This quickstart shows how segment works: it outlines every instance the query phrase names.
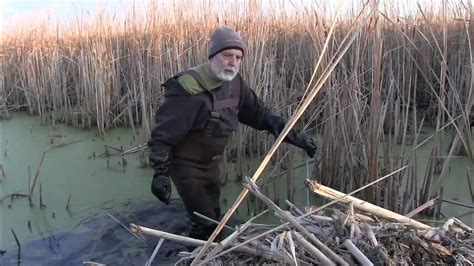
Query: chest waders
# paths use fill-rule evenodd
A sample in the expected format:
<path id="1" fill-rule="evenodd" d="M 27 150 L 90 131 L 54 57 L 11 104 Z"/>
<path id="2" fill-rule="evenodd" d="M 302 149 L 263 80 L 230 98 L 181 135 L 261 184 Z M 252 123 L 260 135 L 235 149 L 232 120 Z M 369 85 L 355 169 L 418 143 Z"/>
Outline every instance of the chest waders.
<path id="1" fill-rule="evenodd" d="M 190 237 L 201 239 L 207 239 L 213 231 L 216 225 L 192 214 L 194 211 L 198 212 L 212 219 L 219 220 L 220 216 L 220 167 L 221 157 L 230 136 L 225 134 L 219 134 L 220 125 L 223 121 L 222 113 L 223 109 L 232 110 L 229 114 L 237 116 L 240 93 L 240 80 L 225 83 L 221 87 L 221 91 L 227 90 L 227 96 L 224 91 L 224 97 L 216 97 L 217 92 L 209 90 L 198 73 L 193 70 L 187 70 L 186 73 L 192 76 L 211 98 L 211 109 L 208 121 L 203 132 L 192 132 L 187 135 L 180 144 L 173 149 L 173 160 L 170 171 L 172 179 L 190 217 L 192 225 Z M 225 115 L 229 115 L 228 111 Z"/>

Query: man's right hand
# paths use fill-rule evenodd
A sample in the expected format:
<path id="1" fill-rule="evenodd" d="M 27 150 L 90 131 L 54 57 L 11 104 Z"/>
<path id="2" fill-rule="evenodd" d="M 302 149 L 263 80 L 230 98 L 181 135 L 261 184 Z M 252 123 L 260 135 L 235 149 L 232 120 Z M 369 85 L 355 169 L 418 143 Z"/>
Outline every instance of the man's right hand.
<path id="1" fill-rule="evenodd" d="M 151 191 L 158 199 L 167 204 L 169 204 L 169 201 L 172 189 L 170 180 L 169 175 L 169 168 L 172 157 L 169 147 L 165 145 L 161 144 L 150 145 L 149 142 L 150 151 L 149 158 L 152 164 L 154 171 L 153 179 L 151 186 Z"/>
<path id="2" fill-rule="evenodd" d="M 152 180 L 151 189 L 152 193 L 161 201 L 167 204 L 169 204 L 169 200 L 171 195 L 172 189 L 170 179 L 168 176 L 161 174 L 155 173 Z"/>

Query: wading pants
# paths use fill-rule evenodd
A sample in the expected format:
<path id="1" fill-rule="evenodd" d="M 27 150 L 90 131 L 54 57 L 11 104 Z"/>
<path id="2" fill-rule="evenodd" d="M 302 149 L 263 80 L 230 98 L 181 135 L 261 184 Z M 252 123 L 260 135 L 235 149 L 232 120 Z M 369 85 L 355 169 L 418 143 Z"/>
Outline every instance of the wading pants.
<path id="1" fill-rule="evenodd" d="M 200 168 L 196 166 L 188 165 L 178 165 L 174 164 L 171 168 L 171 178 L 184 204 L 191 221 L 191 230 L 190 237 L 200 239 L 207 240 L 214 230 L 217 225 L 192 214 L 195 211 L 215 220 L 219 220 L 220 216 L 220 207 L 219 203 L 220 195 L 220 178 L 219 161 L 217 160 L 207 164 L 205 168 Z"/>

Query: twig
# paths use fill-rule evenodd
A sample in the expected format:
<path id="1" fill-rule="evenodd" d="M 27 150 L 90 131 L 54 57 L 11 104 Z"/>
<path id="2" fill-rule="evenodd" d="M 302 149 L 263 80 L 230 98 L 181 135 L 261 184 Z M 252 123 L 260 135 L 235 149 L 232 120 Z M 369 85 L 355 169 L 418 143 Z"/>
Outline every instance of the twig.
<path id="1" fill-rule="evenodd" d="M 153 261 L 154 261 L 156 255 L 161 246 L 164 241 L 164 238 L 160 238 L 150 258 L 146 261 L 145 266 L 151 266 Z"/>
<path id="2" fill-rule="evenodd" d="M 7 178 L 6 177 L 3 165 L 0 164 L 0 169 L 1 175 L 3 178 Z"/>
<path id="3" fill-rule="evenodd" d="M 287 235 L 287 239 L 289 243 L 290 247 L 291 254 L 295 265 L 298 266 L 298 262 L 296 256 L 296 250 L 295 246 L 291 232 L 290 231 Z"/>
<path id="4" fill-rule="evenodd" d="M 99 263 L 91 261 L 83 261 L 83 264 L 87 266 L 106 266 L 106 264 Z"/>
<path id="5" fill-rule="evenodd" d="M 473 229 L 472 228 L 468 226 L 460 220 L 456 218 L 453 217 L 453 219 L 455 223 L 455 225 L 469 233 L 472 233 L 473 231 Z"/>
<path id="6" fill-rule="evenodd" d="M 439 198 L 440 197 L 436 197 L 432 199 L 431 199 L 427 202 L 421 205 L 404 216 L 410 218 L 430 207 L 434 206 Z"/>
<path id="7" fill-rule="evenodd" d="M 40 208 L 45 208 L 46 206 L 43 201 L 42 192 L 42 184 L 40 179 L 39 186 L 39 202 Z"/>
<path id="8" fill-rule="evenodd" d="M 186 245 L 199 246 L 204 246 L 207 242 L 205 241 L 188 237 L 169 233 L 161 231 L 148 228 L 134 224 L 130 224 L 130 230 L 135 233 L 141 232 L 142 233 L 167 239 Z M 269 260 L 278 261 L 287 260 L 281 254 L 274 252 L 270 252 L 262 250 L 256 250 L 255 248 L 245 247 L 242 246 L 236 249 L 236 250 L 240 252 L 248 253 L 252 255 L 259 256 Z M 215 247 L 218 243 L 213 242 L 211 246 Z"/>
<path id="9" fill-rule="evenodd" d="M 143 243 L 145 243 L 145 239 L 140 235 L 134 233 L 133 230 L 131 230 L 127 227 L 119 220 L 107 211 L 106 210 L 107 215 L 109 215 L 112 219 L 118 223 L 126 230 Z"/>
<path id="10" fill-rule="evenodd" d="M 203 219 L 211 222 L 217 224 L 219 224 L 219 222 L 202 214 L 198 212 L 194 211 L 193 214 Z M 235 231 L 235 229 L 227 225 L 225 225 L 226 228 L 230 230 Z"/>
<path id="11" fill-rule="evenodd" d="M 135 153 L 148 147 L 147 144 L 148 143 L 143 143 L 145 144 L 142 144 L 127 150 L 122 152 L 122 155 L 126 155 Z"/>
<path id="12" fill-rule="evenodd" d="M 19 193 L 21 190 L 20 190 L 16 192 L 11 194 L 7 194 L 4 196 L 0 198 L 0 203 L 3 203 L 3 201 L 9 198 L 10 197 L 11 197 L 15 195 L 19 195 Z M 24 196 L 24 194 L 20 194 L 20 195 Z"/>
<path id="13" fill-rule="evenodd" d="M 29 192 L 30 196 L 31 197 L 32 197 L 34 189 L 36 183 L 38 178 L 39 178 L 39 172 L 45 157 L 46 151 L 44 151 L 42 156 L 38 167 L 36 172 L 34 180 Z"/>
<path id="14" fill-rule="evenodd" d="M 65 209 L 69 211 L 70 206 L 71 194 L 71 192 L 69 195 Z"/>
<path id="15" fill-rule="evenodd" d="M 19 241 L 17 236 L 13 228 L 11 228 L 11 231 L 13 235 L 15 240 L 19 250 L 20 248 L 21 250 L 21 246 L 20 241 Z"/>
<path id="16" fill-rule="evenodd" d="M 225 248 L 235 239 L 242 233 L 250 226 L 251 222 L 268 212 L 268 210 L 264 210 L 264 211 L 248 220 L 247 222 L 240 226 L 239 225 L 237 230 L 236 230 L 230 235 L 219 243 L 216 248 L 215 248 L 210 252 L 209 253 L 207 257 L 203 262 L 203 264 L 205 264 L 211 260 L 207 259 L 210 258 L 214 259 L 218 257 L 219 257 L 219 255 L 215 256 Z"/>
<path id="17" fill-rule="evenodd" d="M 104 144 L 105 149 L 110 149 L 121 152 L 124 151 L 122 149 L 107 145 Z"/>
<path id="18" fill-rule="evenodd" d="M 287 213 L 282 210 L 273 202 L 261 193 L 256 185 L 249 177 L 245 177 L 244 186 L 255 195 L 260 199 L 266 203 L 268 207 L 272 209 L 293 226 L 306 237 L 310 239 L 314 244 L 326 254 L 332 258 L 333 260 L 342 265 L 348 265 L 348 263 L 343 260 L 340 256 L 330 249 L 322 242 L 318 239 L 311 233 Z"/>
<path id="19" fill-rule="evenodd" d="M 325 256 L 323 252 L 322 252 L 296 232 L 292 231 L 292 233 L 296 241 L 300 243 L 308 252 L 316 258 L 318 259 L 320 265 L 336 265 L 335 263 L 330 260 L 327 256 Z"/>
<path id="20" fill-rule="evenodd" d="M 287 199 L 285 201 L 288 206 L 289 206 L 291 212 L 291 210 L 293 210 L 300 216 L 305 214 L 300 210 L 292 203 Z"/>
<path id="21" fill-rule="evenodd" d="M 369 224 L 363 224 L 363 230 L 364 228 L 366 232 L 374 247 L 378 247 L 379 245 L 379 244 L 376 237 L 371 228 Z"/>
<path id="22" fill-rule="evenodd" d="M 468 208 L 474 209 L 474 206 L 472 205 L 468 205 L 470 204 L 463 203 L 456 201 L 445 199 L 440 200 L 443 202 L 444 202 L 459 206 L 463 207 Z"/>
<path id="23" fill-rule="evenodd" d="M 361 265 L 373 265 L 373 263 L 356 247 L 350 239 L 345 239 L 342 243 L 345 248 L 359 261 Z"/>
<path id="24" fill-rule="evenodd" d="M 473 201 L 474 203 L 474 196 L 473 189 L 472 189 L 469 171 L 466 171 L 466 173 L 469 189 L 472 203 Z"/>
<path id="25" fill-rule="evenodd" d="M 49 146 L 48 148 L 49 150 L 53 150 L 64 147 L 70 145 L 83 141 L 85 139 L 78 139 L 80 140 L 75 140 L 65 143 L 61 143 Z"/>

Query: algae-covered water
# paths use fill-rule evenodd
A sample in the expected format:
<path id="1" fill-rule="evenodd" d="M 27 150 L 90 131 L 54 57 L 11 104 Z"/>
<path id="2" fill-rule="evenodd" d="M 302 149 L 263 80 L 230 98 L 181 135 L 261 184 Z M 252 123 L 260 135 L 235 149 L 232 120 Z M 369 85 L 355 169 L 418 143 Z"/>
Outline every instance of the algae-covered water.
<path id="1" fill-rule="evenodd" d="M 125 128 L 110 129 L 104 136 L 99 136 L 92 130 L 82 130 L 63 125 L 42 125 L 38 117 L 21 113 L 8 120 L 0 120 L 0 132 L 1 150 L 0 163 L 5 174 L 0 173 L 0 249 L 4 255 L 0 257 L 0 264 L 23 263 L 27 265 L 79 263 L 85 260 L 113 263 L 119 261 L 129 264 L 142 263 L 151 255 L 156 239 L 144 243 L 139 241 L 123 228 L 132 222 L 162 230 L 180 233 L 185 231 L 187 220 L 183 207 L 175 190 L 173 190 L 173 204 L 166 206 L 154 198 L 150 191 L 150 183 L 153 170 L 140 162 L 139 152 L 123 157 L 114 148 L 126 150 L 144 143 L 143 138 L 134 135 L 131 129 Z M 465 157 L 451 158 L 449 173 L 443 178 L 444 198 L 472 204 L 466 174 L 474 168 L 472 160 Z M 234 166 L 229 164 L 229 181 L 223 189 L 221 202 L 224 211 L 233 203 L 242 188 L 240 183 L 231 181 L 235 179 Z M 446 217 L 457 216 L 470 225 L 474 225 L 474 217 L 471 209 L 444 203 L 442 211 Z M 308 199 L 303 187 L 303 179 L 307 176 L 306 167 L 296 170 L 296 190 L 294 203 L 305 204 Z M 417 151 L 420 178 L 423 175 L 430 147 L 430 142 Z M 286 182 L 284 174 L 276 187 L 283 207 L 286 193 Z M 251 214 L 244 202 L 236 217 L 244 220 Z M 34 189 L 31 207 L 27 197 L 29 184 L 33 183 L 38 171 L 38 177 Z M 159 253 L 166 257 L 172 253 L 170 244 Z M 260 162 L 253 161 L 247 174 L 252 175 L 253 168 Z M 19 256 L 14 233 L 22 245 Z M 40 207 L 40 187 L 44 207 Z M 309 201 L 315 201 L 314 197 L 310 196 Z M 108 157 L 104 145 L 108 146 Z M 43 163 L 39 164 L 44 153 Z M 269 218 L 263 221 L 276 221 Z"/>
<path id="2" fill-rule="evenodd" d="M 90 221 L 99 217 L 103 218 L 100 224 L 119 225 L 115 219 L 135 213 L 138 221 L 157 220 L 153 228 L 175 230 L 158 221 L 171 215 L 178 215 L 180 221 L 186 221 L 186 215 L 175 189 L 172 196 L 179 207 L 171 209 L 154 198 L 150 191 L 150 184 L 153 171 L 149 166 L 143 166 L 138 152 L 122 157 L 117 149 L 127 150 L 145 142 L 140 136 L 134 136 L 132 130 L 127 128 L 110 129 L 104 136 L 97 135 L 93 130 L 82 130 L 63 125 L 42 125 L 38 117 L 15 113 L 12 119 L 0 121 L 1 145 L 1 162 L 5 175 L 0 177 L 0 215 L 0 250 L 7 252 L 4 258 L 13 252 L 17 252 L 17 246 L 13 231 L 23 247 L 21 252 L 22 262 L 32 261 L 28 254 L 30 249 L 39 250 L 43 249 L 39 241 L 48 242 L 76 242 L 72 239 L 56 236 L 54 241 L 49 236 L 62 232 L 72 233 L 95 230 L 99 236 L 104 234 L 102 225 L 96 228 L 89 226 L 99 224 Z M 233 182 L 236 174 L 231 172 L 227 183 L 223 189 L 221 202 L 224 210 L 236 199 L 242 188 L 240 182 Z M 237 215 L 242 220 L 253 214 L 248 209 L 246 204 L 242 204 Z M 27 197 L 29 183 L 31 187 L 38 172 L 38 177 L 35 183 L 31 207 Z M 300 202 L 306 202 L 306 193 L 294 197 Z M 141 212 L 137 214 L 137 209 L 143 209 L 145 205 L 152 211 L 148 214 Z M 284 196 L 287 190 L 281 186 L 276 192 Z M 120 222 L 125 225 L 136 220 L 123 218 Z M 298 182 L 296 189 L 302 189 L 304 182 Z M 118 229 L 127 233 L 128 238 L 134 239 L 124 228 Z M 71 244 L 70 249 L 80 249 L 77 245 Z M 40 206 L 40 185 L 43 206 Z M 234 164 L 229 164 L 228 169 L 235 169 Z M 111 212 L 115 213 L 114 218 L 110 217 Z M 34 247 L 27 249 L 32 242 Z M 265 217 L 263 221 L 272 221 Z M 61 262 L 61 255 L 56 255 Z M 282 179 L 281 183 L 287 182 Z M 69 257 L 64 255 L 65 260 Z"/>

